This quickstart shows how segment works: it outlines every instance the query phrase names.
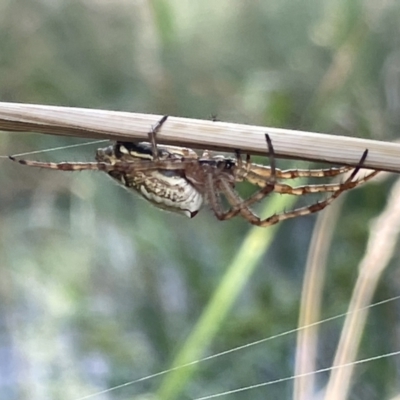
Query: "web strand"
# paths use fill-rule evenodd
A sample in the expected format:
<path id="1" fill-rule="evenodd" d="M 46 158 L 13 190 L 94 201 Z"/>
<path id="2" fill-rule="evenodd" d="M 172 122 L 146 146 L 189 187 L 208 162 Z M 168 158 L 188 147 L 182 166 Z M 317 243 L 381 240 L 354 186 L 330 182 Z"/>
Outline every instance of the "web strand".
<path id="1" fill-rule="evenodd" d="M 300 327 L 243 345 L 215 354 L 178 366 L 149 375 L 120 385 L 81 397 L 73 400 L 84 400 L 107 393 L 164 375 L 181 369 L 189 367 L 232 353 L 279 338 L 295 333 L 302 330 L 329 322 L 340 318 L 394 301 L 399 300 L 400 295 L 398 295 L 355 310 L 351 312 L 342 313 L 305 326 Z M 257 384 L 234 390 L 195 399 L 193 400 L 204 400 L 235 393 L 242 391 L 254 389 L 258 387 L 266 386 L 295 379 L 298 377 L 302 377 L 348 366 L 355 364 L 359 364 L 400 354 L 400 350 L 395 352 L 369 358 L 338 366 L 326 368 L 300 375 L 283 378 L 273 381 Z"/>
<path id="2" fill-rule="evenodd" d="M 79 143 L 71 145 L 57 147 L 46 149 L 27 152 L 17 154 L 13 154 L 13 157 L 18 157 L 36 154 L 46 153 L 49 152 L 63 150 L 73 148 L 81 147 L 89 145 L 97 144 L 102 143 L 109 142 L 109 140 L 98 140 L 96 141 L 92 141 L 83 143 Z M 9 158 L 9 155 L 0 155 L 0 158 Z"/>
<path id="3" fill-rule="evenodd" d="M 297 378 L 304 377 L 319 373 L 326 372 L 355 365 L 361 364 L 395 356 L 400 355 L 400 350 L 398 351 L 392 352 L 377 356 L 367 358 L 344 364 L 331 367 L 324 368 L 306 373 L 278 379 L 273 381 L 265 382 L 240 388 L 228 391 L 218 393 L 206 396 L 193 399 L 194 400 L 206 400 L 220 397 L 232 394 L 246 391 L 275 384 L 289 381 Z"/>

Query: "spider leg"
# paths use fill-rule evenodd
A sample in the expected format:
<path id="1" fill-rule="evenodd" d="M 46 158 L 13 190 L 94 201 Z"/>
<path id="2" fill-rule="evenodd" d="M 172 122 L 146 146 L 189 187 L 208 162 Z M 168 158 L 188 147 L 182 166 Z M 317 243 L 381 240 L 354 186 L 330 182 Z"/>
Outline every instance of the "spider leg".
<path id="1" fill-rule="evenodd" d="M 220 192 L 224 193 L 231 205 L 231 201 L 227 198 L 229 197 L 225 194 L 224 186 L 217 188 L 215 179 L 211 171 L 206 174 L 205 179 L 205 191 L 208 202 L 215 215 L 218 220 L 226 220 L 231 218 L 237 214 L 232 214 L 232 209 L 224 211 L 221 203 Z M 239 196 L 231 186 L 223 178 L 217 181 L 221 185 L 227 185 L 232 191 L 234 197 L 241 200 Z M 234 202 L 236 205 L 236 200 Z"/>
<path id="2" fill-rule="evenodd" d="M 324 177 L 334 177 L 345 173 L 354 168 L 350 166 L 344 166 L 342 167 L 334 167 L 322 169 L 293 169 L 285 170 L 281 170 L 278 177 L 282 179 L 292 179 L 302 177 L 317 177 L 315 178 Z"/>
<path id="3" fill-rule="evenodd" d="M 277 178 L 282 179 L 293 179 L 303 177 L 313 177 L 317 178 L 324 177 L 334 177 L 346 173 L 354 168 L 349 166 L 345 166 L 343 167 L 335 167 L 324 169 L 301 169 L 277 170 Z M 263 177 L 268 177 L 270 174 L 270 168 L 266 166 L 256 164 L 252 164 L 250 171 L 251 175 Z"/>
<path id="4" fill-rule="evenodd" d="M 220 199 L 219 194 L 215 189 L 213 177 L 213 176 L 211 172 L 206 174 L 205 179 L 205 192 L 207 200 L 210 206 L 218 220 L 225 220 L 225 213 L 222 209 L 222 207 Z"/>
<path id="5" fill-rule="evenodd" d="M 306 185 L 294 187 L 286 184 L 282 184 L 276 183 L 275 186 L 274 192 L 281 194 L 286 194 L 299 196 L 313 193 L 334 192 L 341 190 L 342 185 L 341 183 L 333 184 L 326 184 Z M 374 171 L 361 178 L 351 182 L 347 184 L 347 190 L 354 188 L 368 181 L 378 174 L 380 171 Z"/>
<path id="6" fill-rule="evenodd" d="M 375 171 L 356 181 L 347 182 L 345 189 L 342 184 L 335 184 L 331 186 L 326 191 L 326 185 L 319 185 L 310 190 L 310 187 L 304 186 L 293 188 L 284 184 L 285 190 L 280 190 L 283 185 L 275 184 L 275 188 L 271 190 L 275 192 L 294 195 L 301 195 L 309 193 L 316 193 L 329 191 L 335 194 L 334 198 L 327 202 L 322 209 L 328 205 L 338 196 L 337 192 L 341 192 L 345 190 L 349 190 L 358 186 L 366 182 L 379 173 L 379 171 Z M 248 208 L 252 204 L 260 200 L 265 196 L 259 192 L 254 196 L 244 201 L 231 186 L 222 183 L 221 190 L 233 208 L 225 213 L 223 219 L 229 219 L 240 213 L 246 219 L 254 219 L 254 213 Z M 309 206 L 304 207 L 296 210 L 294 215 L 289 215 L 293 212 L 285 213 L 285 218 L 281 218 L 279 213 L 279 221 L 297 216 L 306 215 L 320 210 L 320 208 L 316 209 L 312 212 L 308 212 Z M 319 202 L 319 207 L 324 202 Z M 291 190 L 286 190 L 288 186 Z"/>
<path id="7" fill-rule="evenodd" d="M 270 168 L 269 166 L 270 173 L 267 179 L 264 178 L 262 189 L 258 191 L 252 195 L 246 200 L 242 200 L 239 196 L 236 200 L 240 199 L 242 201 L 234 203 L 230 203 L 234 207 L 231 212 L 232 216 L 236 215 L 240 212 L 242 208 L 247 208 L 251 205 L 259 201 L 275 190 L 276 185 L 279 185 L 276 183 L 277 173 L 278 169 L 276 168 L 275 153 L 273 147 L 272 142 L 268 134 L 265 134 L 268 150 L 270 161 Z M 224 193 L 229 202 L 229 196 L 234 201 L 232 196 L 235 192 L 232 187 L 225 185 L 224 189 Z M 246 160 L 245 167 L 243 167 L 247 169 L 251 166 L 250 159 L 250 155 L 246 155 Z M 240 153 L 236 152 L 237 157 Z"/>
<path id="8" fill-rule="evenodd" d="M 243 163 L 240 150 L 236 149 L 235 151 L 237 163 L 236 164 L 235 177 L 237 182 L 247 181 L 260 187 L 264 187 L 267 180 L 272 176 L 272 168 L 269 166 L 262 165 L 251 162 L 251 156 L 246 153 L 246 161 Z M 317 178 L 324 177 L 334 177 L 345 173 L 353 169 L 353 167 L 347 166 L 342 167 L 335 167 L 324 169 L 296 169 L 282 170 L 278 168 L 275 168 L 275 174 L 277 179 L 293 179 L 303 177 L 313 177 Z"/>
<path id="9" fill-rule="evenodd" d="M 247 204 L 253 202 L 249 199 L 245 201 L 240 196 L 230 184 L 223 178 L 218 179 L 218 189 L 212 173 L 211 171 L 206 175 L 205 184 L 205 191 L 208 202 L 215 215 L 218 220 L 228 220 L 235 216 L 240 212 L 246 213 L 247 212 L 252 213 L 247 206 Z M 221 203 L 220 193 L 223 193 L 228 202 L 232 207 L 226 211 L 224 211 Z M 266 186 L 263 191 L 268 188 L 269 192 L 273 192 L 273 185 L 269 188 Z"/>
<path id="10" fill-rule="evenodd" d="M 251 158 L 250 154 L 246 154 L 246 160 L 244 164 L 243 162 L 240 149 L 236 149 L 235 151 L 236 159 L 236 163 L 235 178 L 237 182 L 241 182 L 245 180 L 247 180 L 247 175 L 249 174 L 252 167 Z M 271 174 L 271 169 L 272 168 L 268 167 L 268 178 Z"/>
<path id="11" fill-rule="evenodd" d="M 218 181 L 218 188 L 215 188 L 215 184 L 213 179 L 212 174 L 208 174 L 208 192 L 213 193 L 214 197 L 213 201 L 209 200 L 211 206 L 218 219 L 223 220 L 229 219 L 240 213 L 252 213 L 249 209 L 250 205 L 257 202 L 268 195 L 269 193 L 273 192 L 276 184 L 275 173 L 276 168 L 275 163 L 275 155 L 271 140 L 268 134 L 265 135 L 271 162 L 270 162 L 272 174 L 262 189 L 261 189 L 245 200 L 243 200 L 230 183 L 222 177 Z M 226 211 L 222 211 L 222 208 L 220 204 L 220 200 L 215 193 L 219 193 L 219 191 L 223 193 L 232 208 Z M 240 156 L 239 151 L 235 151 L 239 162 Z M 246 162 L 249 163 L 249 156 L 247 156 Z"/>
<path id="12" fill-rule="evenodd" d="M 250 210 L 249 206 L 255 202 L 259 200 L 256 196 L 252 196 L 252 197 L 246 200 L 242 199 L 240 195 L 236 192 L 234 188 L 222 180 L 220 183 L 220 189 L 229 203 L 232 207 L 228 211 L 224 212 L 223 218 L 218 218 L 221 219 L 227 220 L 235 216 L 240 213 L 245 219 L 249 220 L 248 215 L 254 215 L 254 213 Z M 266 190 L 261 197 L 261 191 L 256 193 L 262 198 L 266 196 L 273 191 L 273 185 L 269 186 L 271 187 L 266 186 L 263 190 L 268 188 L 268 194 Z"/>
<path id="13" fill-rule="evenodd" d="M 168 115 L 165 115 L 159 120 L 155 126 L 150 129 L 152 130 L 148 133 L 150 144 L 151 142 L 153 160 L 155 161 L 159 161 L 158 148 L 157 150 L 156 135 L 157 133 L 168 118 Z"/>
<path id="14" fill-rule="evenodd" d="M 268 171 L 263 177 L 263 181 L 264 185 L 259 185 L 260 187 L 264 186 L 266 182 L 269 183 L 272 181 L 275 183 L 277 176 L 279 179 L 279 175 L 282 171 L 276 168 L 275 153 L 273 147 L 272 142 L 269 135 L 265 133 L 265 138 L 267 143 L 268 151 L 270 158 L 270 167 L 258 166 Z M 246 160 L 244 164 L 241 155 L 241 151 L 238 149 L 235 150 L 236 158 L 236 168 L 235 175 L 236 181 L 240 181 L 247 180 L 247 174 L 251 172 L 253 167 L 259 165 L 251 163 L 251 156 L 248 154 L 246 154 Z"/>
<path id="15" fill-rule="evenodd" d="M 182 170 L 189 164 L 195 162 L 192 160 L 162 160 L 158 161 L 140 160 L 132 162 L 122 161 L 117 161 L 112 164 L 104 162 L 62 162 L 58 163 L 33 161 L 29 160 L 17 159 L 15 157 L 9 156 L 11 160 L 27 166 L 58 170 L 68 171 L 98 170 L 107 172 L 116 171 L 127 173 L 138 171 L 145 171 L 162 169 L 165 170 Z"/>
<path id="16" fill-rule="evenodd" d="M 266 180 L 272 175 L 271 167 L 247 162 L 244 166 L 238 162 L 236 173 L 237 177 L 237 181 L 247 181 L 260 187 L 264 187 Z M 332 177 L 343 174 L 353 169 L 353 167 L 349 167 L 345 167 L 322 169 L 296 169 L 286 170 L 276 169 L 276 178 L 281 179 L 293 179 L 303 177 L 313 177 L 317 178 L 326 177 Z"/>
<path id="17" fill-rule="evenodd" d="M 18 159 L 12 156 L 9 156 L 9 159 L 20 164 L 25 165 L 32 167 L 36 167 L 40 168 L 67 171 L 97 170 L 103 170 L 108 166 L 112 165 L 107 163 L 91 162 L 62 162 L 58 163 L 52 162 L 46 162 L 34 161 L 30 160 Z"/>
<path id="18" fill-rule="evenodd" d="M 248 220 L 251 224 L 263 227 L 271 226 L 281 221 L 295 217 L 308 215 L 322 210 L 332 203 L 336 198 L 344 192 L 370 179 L 380 171 L 375 171 L 360 180 L 353 181 L 353 180 L 361 168 L 365 160 L 369 150 L 366 150 L 361 158 L 358 166 L 354 170 L 352 174 L 341 184 L 339 189 L 335 191 L 332 195 L 325 200 L 315 203 L 311 205 L 295 209 L 291 211 L 273 215 L 265 219 L 261 219 L 250 210 L 248 208 L 240 210 L 241 215 Z"/>

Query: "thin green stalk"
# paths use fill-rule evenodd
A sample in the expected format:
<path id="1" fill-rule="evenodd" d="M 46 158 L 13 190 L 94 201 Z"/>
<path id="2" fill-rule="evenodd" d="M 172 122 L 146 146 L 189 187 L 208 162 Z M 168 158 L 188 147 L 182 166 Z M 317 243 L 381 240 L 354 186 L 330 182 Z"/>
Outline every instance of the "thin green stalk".
<path id="1" fill-rule="evenodd" d="M 172 363 L 171 368 L 186 364 L 200 358 L 217 333 L 221 329 L 229 311 L 262 257 L 269 247 L 277 230 L 278 225 L 267 228 L 252 227 L 233 259 L 209 303 Z M 179 394 L 194 372 L 194 367 L 188 367 L 171 372 L 160 385 L 156 398 L 164 400 L 176 400 Z M 272 197 L 264 211 L 265 215 L 269 215 L 278 209 L 285 209 L 293 207 L 296 197 Z"/>

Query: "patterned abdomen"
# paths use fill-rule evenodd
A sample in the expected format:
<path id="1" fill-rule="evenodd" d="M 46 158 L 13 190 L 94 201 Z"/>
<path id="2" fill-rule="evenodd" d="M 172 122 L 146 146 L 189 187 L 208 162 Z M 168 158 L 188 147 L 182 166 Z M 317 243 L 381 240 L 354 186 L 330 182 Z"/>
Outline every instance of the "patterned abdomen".
<path id="1" fill-rule="evenodd" d="M 173 212 L 177 212 L 186 216 L 192 218 L 198 213 L 203 203 L 203 195 L 198 191 L 182 176 L 177 171 L 169 170 L 154 170 L 145 172 L 135 172 L 135 174 L 129 174 L 123 173 L 111 172 L 108 174 L 118 181 L 126 187 L 135 190 L 144 198 L 157 207 Z"/>

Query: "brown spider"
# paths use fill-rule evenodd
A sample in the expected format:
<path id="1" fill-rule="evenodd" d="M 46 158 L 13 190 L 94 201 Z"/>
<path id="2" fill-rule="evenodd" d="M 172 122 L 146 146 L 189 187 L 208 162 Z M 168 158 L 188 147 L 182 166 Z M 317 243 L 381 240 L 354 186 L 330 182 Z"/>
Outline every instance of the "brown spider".
<path id="1" fill-rule="evenodd" d="M 270 136 L 265 134 L 270 161 L 270 167 L 252 163 L 249 154 L 243 162 L 240 152 L 236 151 L 236 157 L 232 158 L 216 155 L 212 156 L 206 151 L 200 156 L 193 150 L 181 147 L 156 145 L 156 134 L 166 120 L 165 115 L 149 133 L 149 143 L 118 142 L 106 148 L 96 150 L 96 162 L 71 162 L 51 163 L 23 160 L 11 159 L 25 165 L 66 171 L 99 170 L 106 172 L 125 187 L 136 190 L 141 196 L 160 208 L 180 213 L 192 218 L 197 214 L 204 202 L 209 204 L 214 213 L 219 220 L 227 220 L 239 214 L 252 224 L 264 227 L 275 224 L 283 220 L 318 212 L 333 202 L 340 194 L 369 180 L 380 171 L 375 171 L 360 179 L 354 179 L 366 159 L 368 150 L 363 153 L 358 165 L 343 183 L 308 185 L 295 187 L 277 182 L 278 179 L 291 179 L 301 177 L 331 177 L 343 174 L 351 170 L 351 167 L 344 167 L 324 169 L 296 169 L 284 171 L 276 168 L 274 151 Z M 261 219 L 250 209 L 251 205 L 261 200 L 273 192 L 300 196 L 305 194 L 327 192 L 331 194 L 328 198 L 310 205 Z M 246 200 L 242 199 L 235 189 L 235 183 L 247 181 L 261 188 Z M 221 195 L 225 197 L 231 208 L 223 211 Z"/>

